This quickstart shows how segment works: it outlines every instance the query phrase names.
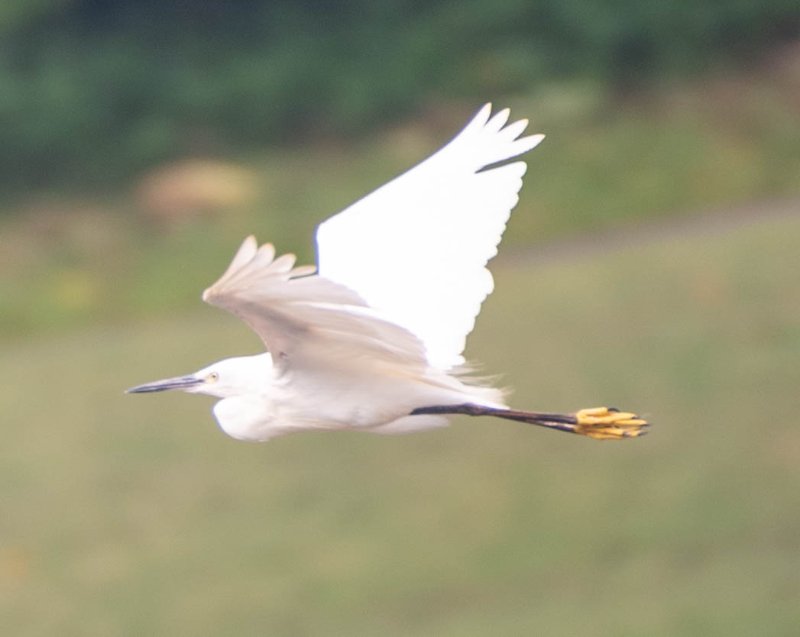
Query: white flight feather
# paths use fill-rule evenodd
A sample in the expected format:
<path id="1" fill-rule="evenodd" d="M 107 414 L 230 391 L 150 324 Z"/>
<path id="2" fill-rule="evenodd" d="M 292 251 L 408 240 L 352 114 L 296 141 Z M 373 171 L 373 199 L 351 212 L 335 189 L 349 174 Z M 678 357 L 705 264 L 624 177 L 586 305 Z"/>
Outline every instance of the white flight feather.
<path id="1" fill-rule="evenodd" d="M 486 168 L 529 151 L 543 139 L 542 134 L 519 138 L 528 123 L 524 119 L 504 127 L 510 113 L 507 108 L 491 117 L 491 106 L 487 103 L 452 141 L 421 163 L 321 224 L 317 231 L 319 275 L 353 290 L 383 317 L 409 330 L 422 342 L 429 365 L 446 370 L 462 364 L 466 337 L 472 330 L 482 302 L 493 289 L 493 279 L 485 264 L 494 256 L 511 211 L 516 204 L 526 166 L 522 161 Z"/>
<path id="2" fill-rule="evenodd" d="M 258 334 L 272 355 L 273 363 L 278 368 L 305 369 L 320 367 L 341 356 L 337 366 L 346 366 L 348 362 L 368 356 L 378 365 L 396 366 L 410 373 L 424 370 L 426 362 L 421 342 L 407 330 L 383 318 L 350 289 L 319 276 L 309 276 L 315 268 L 307 266 L 294 268 L 295 255 L 284 255 L 274 260 L 274 246 L 266 244 L 257 249 L 255 237 L 246 238 L 224 275 L 204 292 L 203 299 L 211 304 L 224 308 L 240 318 Z"/>

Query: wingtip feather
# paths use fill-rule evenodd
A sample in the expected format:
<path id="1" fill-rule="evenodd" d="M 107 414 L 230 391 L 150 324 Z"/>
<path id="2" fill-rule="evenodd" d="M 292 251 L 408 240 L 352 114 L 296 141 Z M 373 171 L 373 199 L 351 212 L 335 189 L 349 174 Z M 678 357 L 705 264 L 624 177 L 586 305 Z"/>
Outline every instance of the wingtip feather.
<path id="1" fill-rule="evenodd" d="M 538 146 L 545 138 L 545 134 L 535 134 L 516 139 L 513 143 L 515 147 L 520 149 L 517 154 L 521 154 L 529 151 Z"/>
<path id="2" fill-rule="evenodd" d="M 489 102 L 482 106 L 465 127 L 462 132 L 474 130 L 478 130 L 484 127 L 490 119 L 492 108 L 492 104 Z"/>
<path id="3" fill-rule="evenodd" d="M 504 108 L 491 117 L 484 126 L 485 130 L 493 132 L 499 132 L 507 122 L 510 115 L 510 108 Z"/>

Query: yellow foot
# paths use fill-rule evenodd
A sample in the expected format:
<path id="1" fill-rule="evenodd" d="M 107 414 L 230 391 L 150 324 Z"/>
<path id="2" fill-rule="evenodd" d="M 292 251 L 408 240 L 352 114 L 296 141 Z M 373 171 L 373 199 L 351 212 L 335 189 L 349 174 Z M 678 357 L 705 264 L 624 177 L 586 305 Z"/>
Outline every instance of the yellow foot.
<path id="1" fill-rule="evenodd" d="M 638 437 L 647 433 L 646 429 L 650 423 L 633 413 L 620 411 L 614 408 L 598 407 L 594 408 L 583 409 L 575 413 L 576 422 L 575 433 L 601 440 L 606 440 Z"/>

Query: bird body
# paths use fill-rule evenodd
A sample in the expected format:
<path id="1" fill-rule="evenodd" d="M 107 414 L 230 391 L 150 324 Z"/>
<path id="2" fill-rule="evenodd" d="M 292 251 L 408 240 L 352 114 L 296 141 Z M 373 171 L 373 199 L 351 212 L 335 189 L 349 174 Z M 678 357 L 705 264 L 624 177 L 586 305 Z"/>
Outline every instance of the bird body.
<path id="1" fill-rule="evenodd" d="M 345 364 L 328 373 L 291 376 L 277 373 L 267 355 L 254 356 L 250 362 L 261 365 L 260 375 L 270 379 L 266 385 L 270 391 L 250 391 L 222 399 L 213 407 L 214 414 L 223 431 L 235 438 L 247 441 L 264 441 L 281 434 L 304 430 L 362 430 L 377 433 L 403 433 L 447 425 L 447 417 L 434 415 L 408 416 L 414 409 L 422 405 L 459 404 L 476 400 L 461 388 L 441 386 L 416 377 L 382 374 L 380 368 L 367 371 Z M 309 397 L 299 401 L 298 396 Z"/>
<path id="2" fill-rule="evenodd" d="M 493 288 L 493 279 L 485 264 L 494 256 L 512 208 L 516 205 L 526 167 L 522 161 L 501 164 L 530 150 L 544 138 L 540 135 L 520 137 L 528 123 L 525 119 L 506 126 L 508 109 L 492 114 L 488 103 L 449 144 L 410 170 L 321 224 L 317 230 L 318 266 L 295 267 L 294 255 L 277 256 L 271 243 L 259 247 L 254 237 L 247 237 L 222 277 L 205 291 L 202 299 L 239 317 L 260 336 L 269 353 L 223 360 L 191 375 L 141 385 L 128 391 L 138 393 L 175 389 L 221 397 L 212 411 L 225 433 L 240 440 L 263 441 L 293 431 L 354 429 L 379 433 L 404 433 L 447 425 L 449 414 L 492 415 L 601 438 L 636 437 L 646 423 L 633 414 L 600 408 L 569 415 L 511 411 L 505 404 L 502 392 L 471 377 L 464 366 L 463 349 L 483 301 Z"/>

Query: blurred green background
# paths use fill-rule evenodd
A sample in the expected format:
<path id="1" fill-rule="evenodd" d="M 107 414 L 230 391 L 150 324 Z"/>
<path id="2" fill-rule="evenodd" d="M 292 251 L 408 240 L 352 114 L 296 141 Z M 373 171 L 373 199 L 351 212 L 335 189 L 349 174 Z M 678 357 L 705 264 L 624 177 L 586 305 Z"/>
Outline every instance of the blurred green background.
<path id="1" fill-rule="evenodd" d="M 265 2 L 8 0 L 0 8 L 0 407 L 5 432 L 0 454 L 0 615 L 4 633 L 16 635 L 797 635 L 800 617 L 800 258 L 800 6 L 789 0 L 687 2 L 556 0 Z M 658 424 L 644 440 L 605 444 L 501 422 L 460 419 L 450 429 L 403 437 L 308 434 L 252 446 L 227 439 L 214 425 L 207 400 L 179 395 L 138 398 L 121 394 L 132 384 L 192 370 L 223 356 L 259 351 L 259 341 L 234 319 L 199 302 L 199 292 L 221 272 L 239 241 L 250 232 L 313 261 L 313 226 L 443 144 L 488 99 L 549 135 L 528 160 L 529 173 L 494 271 L 498 290 L 486 303 L 467 354 L 515 389 L 512 405 L 554 411 L 609 403 L 641 411 Z"/>

